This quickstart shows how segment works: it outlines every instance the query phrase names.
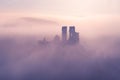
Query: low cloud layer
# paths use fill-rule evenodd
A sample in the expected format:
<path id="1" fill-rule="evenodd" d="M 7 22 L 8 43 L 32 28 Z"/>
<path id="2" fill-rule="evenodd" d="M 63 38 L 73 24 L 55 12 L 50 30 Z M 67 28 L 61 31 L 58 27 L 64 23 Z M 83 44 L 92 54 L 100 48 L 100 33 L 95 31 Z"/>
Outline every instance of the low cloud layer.
<path id="1" fill-rule="evenodd" d="M 119 52 L 120 52 L 119 48 L 120 44 L 118 44 L 119 42 L 119 38 L 110 38 L 106 37 L 106 39 L 102 38 L 98 40 L 94 40 L 94 42 L 85 39 L 82 41 L 77 45 L 68 45 L 64 46 L 51 42 L 50 44 L 44 45 L 39 44 L 39 40 L 40 39 L 31 37 L 27 38 L 21 37 L 1 37 L 0 40 L 0 79 L 3 80 L 51 80 L 81 80 L 79 79 L 86 80 L 118 80 L 120 79 L 119 74 L 119 65 L 120 67 L 119 60 Z"/>
<path id="2" fill-rule="evenodd" d="M 19 18 L 15 20 L 11 21 L 7 23 L 4 23 L 0 26 L 3 27 L 26 27 L 24 26 L 29 27 L 34 26 L 35 27 L 39 27 L 36 25 L 42 25 L 43 26 L 44 25 L 45 27 L 46 24 L 51 25 L 57 25 L 59 24 L 55 21 L 44 19 L 40 18 L 28 17 L 22 17 L 20 18 Z"/>
<path id="3" fill-rule="evenodd" d="M 3 22 L 0 20 L 1 24 L 0 22 L 0 33 L 3 34 L 12 34 L 12 35 L 17 33 L 18 34 L 28 34 L 37 35 L 42 34 L 42 35 L 46 34 L 48 35 L 61 34 L 61 26 L 68 25 L 68 26 L 72 25 L 76 26 L 77 33 L 78 32 L 80 32 L 81 36 L 89 37 L 104 36 L 109 36 L 107 35 L 112 36 L 110 35 L 115 36 L 119 36 L 120 32 L 119 33 L 120 25 L 120 16 L 118 15 L 113 15 L 109 16 L 105 15 L 107 16 L 101 16 L 85 17 L 80 17 L 79 19 L 77 18 L 73 18 L 73 20 L 68 20 L 53 18 L 44 18 L 28 17 L 23 17 L 8 19 L 7 21 Z"/>
<path id="4" fill-rule="evenodd" d="M 0 32 L 1 34 L 5 34 L 9 35 L 7 34 L 12 35 L 16 34 L 20 34 L 24 35 L 22 34 L 27 35 L 25 34 L 29 35 L 28 34 L 32 35 L 30 34 L 34 35 L 37 35 L 42 34 L 40 35 L 46 34 L 44 35 L 48 34 L 52 34 L 58 31 L 54 31 L 58 29 L 58 26 L 60 26 L 60 22 L 59 24 L 57 21 L 50 19 L 51 20 L 42 18 L 28 17 L 20 17 L 18 18 L 11 18 L 10 20 L 3 22 L 5 23 L 1 22 L 0 25 Z"/>
<path id="5" fill-rule="evenodd" d="M 50 34 L 60 34 L 61 29 L 60 24 L 59 22 L 54 21 L 50 20 L 27 17 L 22 17 L 15 20 L 9 21 L 5 23 L 1 23 L 0 29 L 1 33 L 0 42 L 0 80 L 119 80 L 120 68 L 119 60 L 120 52 L 119 47 L 120 47 L 119 26 L 119 19 L 113 19 L 108 20 L 108 18 L 103 20 L 102 22 L 103 19 L 96 21 L 96 19 L 91 21 L 90 19 L 80 22 L 74 22 L 76 26 L 76 31 L 81 33 L 80 34 L 80 44 L 76 45 L 68 45 L 64 46 L 60 44 L 57 44 L 53 41 L 48 39 L 46 40 L 51 41 L 46 45 L 47 44 L 41 45 L 40 43 L 40 39 L 41 41 L 43 37 L 41 35 L 45 35 Z M 97 35 L 93 38 L 91 38 L 90 35 Z M 35 37 L 36 33 L 40 35 L 40 36 Z M 28 35 L 28 32 L 29 34 L 31 33 L 35 35 Z M 116 35 L 112 33 L 116 33 L 118 35 Z M 114 28 L 115 24 L 117 26 Z M 87 38 L 85 34 L 87 34 Z M 102 35 L 98 35 L 101 34 L 102 32 Z M 52 36 L 49 37 L 52 38 Z M 111 30 L 113 29 L 114 31 Z M 23 35 L 18 35 L 21 34 Z"/>

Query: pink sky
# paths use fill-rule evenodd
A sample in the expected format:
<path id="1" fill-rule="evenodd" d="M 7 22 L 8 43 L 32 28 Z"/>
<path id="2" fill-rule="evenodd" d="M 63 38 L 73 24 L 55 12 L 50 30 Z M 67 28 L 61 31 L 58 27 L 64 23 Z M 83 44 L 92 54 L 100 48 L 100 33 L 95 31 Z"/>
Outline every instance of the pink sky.
<path id="1" fill-rule="evenodd" d="M 120 11 L 119 0 L 68 0 L 43 0 L 10 0 L 12 1 L 6 0 L 1 0 L 0 3 L 0 18 L 1 16 L 0 23 L 0 32 L 5 33 L 14 33 L 14 34 L 18 33 L 22 34 L 20 33 L 40 34 L 40 32 L 44 34 L 61 34 L 61 26 L 64 25 L 75 25 L 77 29 L 77 31 L 81 33 L 81 35 L 92 36 L 100 34 L 101 35 L 105 33 L 107 34 L 109 33 L 110 34 L 119 35 L 120 23 Z M 22 19 L 24 17 L 29 17 L 36 20 L 37 18 L 38 22 L 40 20 L 46 21 L 47 19 L 47 22 L 41 25 L 41 24 L 36 23 L 36 21 L 31 22 L 29 21 L 21 21 L 21 17 Z M 6 25 L 11 27 L 8 28 L 2 27 Z M 55 23 L 50 24 L 49 21 L 51 22 L 51 21 Z M 16 24 L 16 28 L 11 26 L 15 26 Z"/>

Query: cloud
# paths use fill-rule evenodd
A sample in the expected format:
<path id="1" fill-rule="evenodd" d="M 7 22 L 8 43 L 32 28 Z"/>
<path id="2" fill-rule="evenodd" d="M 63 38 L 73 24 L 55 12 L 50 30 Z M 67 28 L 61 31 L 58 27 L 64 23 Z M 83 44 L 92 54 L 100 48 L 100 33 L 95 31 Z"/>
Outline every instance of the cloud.
<path id="1" fill-rule="evenodd" d="M 7 79 L 12 80 L 31 80 L 36 79 L 45 80 L 74 80 L 80 80 L 78 79 L 87 80 L 97 80 L 107 80 L 120 79 L 119 74 L 119 51 L 120 53 L 119 46 L 119 38 L 114 37 L 109 37 L 97 39 L 92 41 L 86 40 L 88 44 L 83 44 L 84 41 L 80 41 L 81 44 L 77 45 L 71 45 L 63 46 L 56 44 L 53 42 L 47 45 L 48 46 L 43 46 L 39 44 L 39 39 L 32 36 L 28 38 L 29 37 L 22 37 L 16 36 L 18 37 L 1 37 L 0 40 L 0 79 L 5 80 Z"/>
<path id="2" fill-rule="evenodd" d="M 56 20 L 49 19 L 43 18 L 28 17 L 20 17 L 18 18 L 13 18 L 9 19 L 3 23 L 2 21 L 0 24 L 0 32 L 1 34 L 10 35 L 17 35 L 15 34 L 26 35 L 26 34 L 29 35 L 27 34 L 32 35 L 30 34 L 35 35 L 40 35 L 38 34 L 44 35 L 48 34 L 52 35 L 53 33 L 58 32 L 54 30 L 57 30 L 60 25 L 60 23 Z M 51 33 L 48 33 L 49 32 Z"/>
<path id="3" fill-rule="evenodd" d="M 0 26 L 3 27 L 26 27 L 24 26 L 29 27 L 33 25 L 34 25 L 35 28 L 37 24 L 38 25 L 40 26 L 41 25 L 45 25 L 43 26 L 48 25 L 59 25 L 59 23 L 53 20 L 49 20 L 40 18 L 26 17 L 21 17 L 23 18 L 19 18 L 16 20 L 11 21 L 7 23 L 5 23 L 1 25 Z"/>
<path id="4" fill-rule="evenodd" d="M 16 18 L 9 19 L 7 22 L 1 23 L 0 28 L 0 32 L 3 33 L 12 34 L 10 33 L 19 34 L 36 34 L 34 35 L 39 34 L 48 34 L 53 35 L 53 33 L 56 34 L 61 34 L 61 26 L 68 25 L 68 26 L 73 25 L 75 25 L 78 32 L 80 32 L 81 36 L 89 37 L 104 36 L 110 36 L 114 35 L 115 36 L 119 36 L 120 32 L 119 33 L 120 23 L 119 25 L 120 21 L 120 16 L 118 15 L 104 15 L 99 16 L 84 17 L 80 18 L 74 18 L 74 19 L 70 21 L 66 19 L 67 20 L 63 19 L 64 20 L 56 18 L 55 19 L 51 18 L 44 18 L 28 17 L 21 17 L 14 19 Z"/>

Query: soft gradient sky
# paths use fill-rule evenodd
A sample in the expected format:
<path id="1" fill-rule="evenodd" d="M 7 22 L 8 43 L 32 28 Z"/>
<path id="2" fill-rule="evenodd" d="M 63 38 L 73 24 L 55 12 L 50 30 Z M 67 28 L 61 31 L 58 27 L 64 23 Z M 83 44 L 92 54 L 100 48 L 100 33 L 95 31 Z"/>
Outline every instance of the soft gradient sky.
<path id="1" fill-rule="evenodd" d="M 59 15 L 76 16 L 89 16 L 93 15 L 110 14 L 119 14 L 120 12 L 120 4 L 119 6 L 120 0 L 0 0 L 0 11 L 3 12 L 22 12 L 20 13 L 26 12 L 24 13 L 28 12 L 39 13 L 49 15 Z"/>
<path id="2" fill-rule="evenodd" d="M 120 4 L 119 6 L 120 0 L 0 0 L 0 18 L 1 16 L 0 23 L 0 32 L 2 32 L 6 33 L 11 31 L 11 34 L 13 31 L 16 35 L 17 32 L 23 33 L 23 31 L 32 33 L 30 32 L 36 33 L 34 32 L 39 32 L 43 31 L 43 27 L 45 29 L 44 31 L 51 33 L 55 32 L 54 34 L 58 33 L 59 35 L 60 34 L 61 28 L 61 26 L 66 25 L 75 25 L 77 29 L 77 31 L 81 33 L 82 34 L 80 35 L 85 34 L 89 36 L 94 35 L 98 33 L 104 33 L 108 32 L 109 34 L 112 33 L 116 33 L 113 35 L 120 34 Z M 3 28 L 3 26 L 7 26 L 6 25 L 10 27 L 8 28 Z M 52 21 L 55 23 L 50 24 L 48 23 Z M 44 25 L 39 24 L 44 21 Z M 24 18 L 24 17 L 28 17 L 27 20 L 25 19 Z M 11 18 L 12 15 L 12 20 Z M 57 23 L 58 25 L 55 24 Z M 58 32 L 59 29 L 59 33 Z"/>

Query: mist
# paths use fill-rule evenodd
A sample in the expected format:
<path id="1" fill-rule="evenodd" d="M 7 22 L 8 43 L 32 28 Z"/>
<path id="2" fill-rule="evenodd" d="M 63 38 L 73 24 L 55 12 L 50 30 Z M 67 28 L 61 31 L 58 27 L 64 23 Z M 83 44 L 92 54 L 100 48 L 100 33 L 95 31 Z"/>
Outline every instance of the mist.
<path id="1" fill-rule="evenodd" d="M 81 40 L 80 44 L 76 45 L 70 45 L 62 46 L 53 42 L 47 45 L 42 45 L 38 42 L 42 39 L 34 36 L 28 37 L 15 36 L 10 37 L 5 36 L 7 37 L 1 37 L 0 40 L 0 79 L 3 80 L 35 80 L 33 79 L 40 80 L 74 80 L 72 79 L 78 80 L 82 79 L 83 80 L 107 80 L 120 79 L 119 74 L 119 51 L 120 53 L 119 46 L 119 38 L 113 37 L 106 37 L 98 39 L 91 40 L 91 41 L 86 39 L 81 38 Z"/>
<path id="2" fill-rule="evenodd" d="M 97 16 L 75 17 L 64 17 L 66 18 L 62 17 L 55 18 L 49 17 L 41 17 L 27 16 L 23 17 L 25 16 L 18 17 L 20 16 L 15 17 L 7 18 L 4 16 L 2 16 L 3 20 L 1 18 L 0 23 L 0 32 L 2 35 L 6 34 L 13 35 L 17 34 L 21 35 L 32 35 L 37 36 L 35 35 L 48 36 L 46 35 L 52 36 L 50 35 L 54 36 L 54 34 L 60 35 L 61 33 L 61 26 L 68 25 L 68 26 L 72 25 L 76 26 L 76 29 L 79 33 L 80 31 L 81 36 L 87 37 L 91 38 L 99 36 L 119 36 L 120 32 L 119 33 L 120 20 L 120 16 L 118 15 L 95 15 Z"/>
<path id="3" fill-rule="evenodd" d="M 3 80 L 119 80 L 120 68 L 119 69 L 120 63 L 119 65 L 120 54 L 119 56 L 120 51 L 119 49 L 120 45 L 120 41 L 119 32 L 117 31 L 116 30 L 119 30 L 119 20 L 113 19 L 116 20 L 111 26 L 111 31 L 109 28 L 107 24 L 109 24 L 110 20 L 106 19 L 106 23 L 100 22 L 102 23 L 97 23 L 96 19 L 92 21 L 90 19 L 91 22 L 87 22 L 83 21 L 79 25 L 78 22 L 72 22 L 77 24 L 74 25 L 86 26 L 83 28 L 78 26 L 76 31 L 80 32 L 80 43 L 75 45 L 61 45 L 60 43 L 56 43 L 53 39 L 56 34 L 61 35 L 60 31 L 61 31 L 60 23 L 57 21 L 51 21 L 42 19 L 30 18 L 26 17 L 28 18 L 20 18 L 16 20 L 16 19 L 11 21 L 13 22 L 2 23 L 0 27 L 1 31 L 0 44 L 0 79 Z M 46 38 L 49 43 L 47 44 L 41 45 L 40 42 L 45 36 Z M 117 26 L 115 31 L 112 30 L 115 24 Z M 52 33 L 52 36 L 47 34 Z M 89 36 L 94 35 L 94 38 Z M 53 27 L 58 26 L 57 29 Z M 90 23 L 91 25 L 87 24 L 87 26 L 86 23 Z M 86 27 L 89 25 L 91 28 Z M 95 27 L 95 23 L 97 27 Z M 46 27 L 49 26 L 50 28 Z M 96 23 L 93 22 L 96 21 Z M 40 26 L 45 26 L 43 27 Z M 100 27 L 103 26 L 102 28 Z"/>

